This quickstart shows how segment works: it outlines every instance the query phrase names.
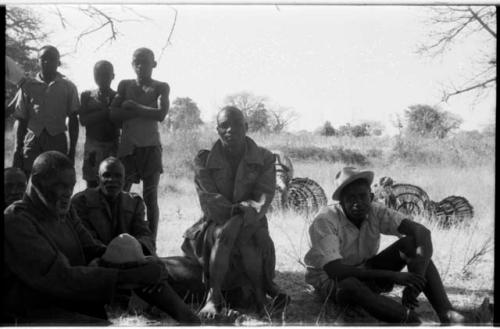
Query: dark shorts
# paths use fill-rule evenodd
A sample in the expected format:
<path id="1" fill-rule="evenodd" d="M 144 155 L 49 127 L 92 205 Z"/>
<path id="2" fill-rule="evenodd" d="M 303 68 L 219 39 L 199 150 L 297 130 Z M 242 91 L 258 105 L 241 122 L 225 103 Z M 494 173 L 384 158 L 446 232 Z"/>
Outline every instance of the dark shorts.
<path id="1" fill-rule="evenodd" d="M 65 132 L 52 136 L 45 130 L 42 131 L 38 137 L 32 131 L 28 130 L 26 134 L 24 139 L 23 158 L 23 168 L 26 172 L 30 173 L 32 168 L 33 163 L 36 158 L 39 155 L 44 152 L 53 150 L 58 151 L 64 154 L 67 154 L 68 148 L 67 138 Z"/>
<path id="2" fill-rule="evenodd" d="M 154 174 L 163 172 L 162 159 L 162 148 L 160 144 L 155 146 L 139 147 L 135 148 L 133 154 L 120 158 L 125 168 L 125 179 L 127 183 L 139 183 L 142 178 L 142 180 Z"/>
<path id="3" fill-rule="evenodd" d="M 91 139 L 87 138 L 85 142 L 84 149 L 84 155 L 82 173 L 83 179 L 87 181 L 98 181 L 98 172 L 99 166 L 102 161 L 108 157 L 112 156 L 116 156 L 117 152 L 118 145 L 118 141 L 106 142 L 101 142 Z"/>

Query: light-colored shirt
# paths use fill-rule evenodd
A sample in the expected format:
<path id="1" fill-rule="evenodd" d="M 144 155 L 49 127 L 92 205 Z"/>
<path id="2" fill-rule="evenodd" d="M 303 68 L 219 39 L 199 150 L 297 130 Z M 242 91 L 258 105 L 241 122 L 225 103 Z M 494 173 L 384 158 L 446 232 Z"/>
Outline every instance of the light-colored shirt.
<path id="1" fill-rule="evenodd" d="M 79 110 L 79 102 L 77 88 L 72 82 L 62 75 L 58 73 L 55 79 L 48 83 L 44 82 L 39 75 L 34 79 L 30 79 L 26 81 L 16 95 L 14 117 L 18 119 L 27 120 L 28 124 L 27 127 L 38 137 L 44 129 L 52 136 L 65 132 L 67 129 L 65 118 Z"/>
<path id="2" fill-rule="evenodd" d="M 304 261 L 307 266 L 306 281 L 317 288 L 323 280 L 328 278 L 323 268 L 329 262 L 340 259 L 344 265 L 361 266 L 370 258 L 377 254 L 380 244 L 380 238 L 381 234 L 401 236 L 398 228 L 402 220 L 409 217 L 408 216 L 388 208 L 381 204 L 372 201 L 370 212 L 359 228 L 349 221 L 340 204 L 323 208 L 315 217 L 309 229 L 311 248 L 305 256 Z"/>

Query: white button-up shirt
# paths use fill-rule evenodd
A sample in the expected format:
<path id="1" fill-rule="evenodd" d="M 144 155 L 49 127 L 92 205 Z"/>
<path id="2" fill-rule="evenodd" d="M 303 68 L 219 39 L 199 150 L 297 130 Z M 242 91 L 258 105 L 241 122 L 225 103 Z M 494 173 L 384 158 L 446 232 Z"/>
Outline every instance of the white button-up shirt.
<path id="1" fill-rule="evenodd" d="M 328 277 L 323 268 L 329 262 L 340 259 L 343 264 L 355 266 L 359 266 L 377 254 L 380 244 L 380 234 L 402 236 L 397 230 L 402 220 L 409 217 L 378 203 L 372 201 L 370 212 L 359 228 L 349 221 L 340 204 L 323 208 L 315 217 L 309 229 L 311 248 L 305 256 L 304 260 L 307 267 L 306 282 L 318 288 Z"/>

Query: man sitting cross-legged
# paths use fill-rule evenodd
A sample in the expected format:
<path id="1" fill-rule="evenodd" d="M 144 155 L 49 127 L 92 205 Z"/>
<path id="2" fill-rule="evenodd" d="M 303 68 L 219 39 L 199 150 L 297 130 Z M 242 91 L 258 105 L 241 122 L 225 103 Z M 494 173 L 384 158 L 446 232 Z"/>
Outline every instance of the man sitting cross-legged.
<path id="1" fill-rule="evenodd" d="M 200 313 L 203 317 L 212 318 L 219 314 L 225 301 L 221 292 L 234 288 L 242 288 L 246 291 L 252 291 L 257 312 L 263 312 L 266 293 L 275 299 L 273 306 L 286 303 L 289 298 L 279 290 L 273 281 L 275 265 L 275 256 L 274 245 L 269 235 L 265 214 L 273 197 L 275 189 L 274 155 L 269 151 L 256 145 L 254 141 L 246 137 L 247 125 L 243 113 L 235 107 L 225 107 L 217 115 L 217 130 L 220 137 L 211 150 L 201 150 L 195 160 L 195 182 L 202 210 L 204 214 L 203 218 L 186 232 L 186 239 L 183 245 L 183 250 L 187 256 L 198 260 L 203 267 L 206 282 L 209 288 L 207 300 Z"/>
<path id="2" fill-rule="evenodd" d="M 370 187 L 374 174 L 370 171 L 359 171 L 351 167 L 345 167 L 335 176 L 333 199 L 340 203 L 325 208 L 318 213 L 309 229 L 312 246 L 304 258 L 307 267 L 306 279 L 324 298 L 328 296 L 341 305 L 359 305 L 370 314 L 380 320 L 391 323 L 420 323 L 419 315 L 414 310 L 418 304 L 417 297 L 423 291 L 442 323 L 464 323 L 464 316 L 454 310 L 448 298 L 439 274 L 431 258 L 433 250 L 430 231 L 420 224 L 412 221 L 405 215 L 374 202 Z M 395 284 L 405 286 L 402 295 L 402 304 L 377 293 L 391 291 Z M 377 254 L 382 233 L 401 237 L 396 242 Z M 409 272 L 400 272 L 406 265 Z"/>
<path id="3" fill-rule="evenodd" d="M 156 256 L 155 244 L 145 214 L 145 206 L 141 197 L 134 193 L 124 191 L 124 168 L 120 160 L 114 157 L 108 157 L 99 164 L 98 187 L 94 188 L 88 188 L 78 193 L 73 197 L 71 202 L 82 222 L 93 237 L 107 246 L 121 234 L 129 234 L 139 242 L 145 255 Z M 186 296 L 198 300 L 203 292 L 203 286 L 201 280 L 201 267 L 194 261 L 182 256 L 171 256 L 169 257 L 160 257 L 159 261 L 163 262 L 167 275 L 167 281 L 180 296 Z M 121 291 L 121 305 L 126 309 L 131 294 L 127 291 Z"/>
<path id="4" fill-rule="evenodd" d="M 58 151 L 50 151 L 41 154 L 35 159 L 27 189 L 22 200 L 15 202 L 4 211 L 4 260 L 2 268 L 3 286 L 2 303 L 0 310 L 0 321 L 6 324 L 81 324 L 109 324 L 104 306 L 112 301 L 116 289 L 133 289 L 141 298 L 163 310 L 182 323 L 199 323 L 198 319 L 189 308 L 170 287 L 166 280 L 165 265 L 153 258 L 131 266 L 117 268 L 92 266 L 106 251 L 106 247 L 92 237 L 82 224 L 77 215 L 70 205 L 70 200 L 76 180 L 74 166 L 68 157 Z"/>
<path id="5" fill-rule="evenodd" d="M 141 197 L 136 194 L 124 191 L 123 188 L 125 179 L 124 167 L 120 160 L 114 157 L 109 157 L 100 162 L 98 173 L 98 187 L 92 188 L 88 188 L 76 194 L 72 199 L 72 205 L 75 209 L 83 223 L 91 234 L 97 239 L 106 245 L 113 239 L 122 233 L 128 233 L 137 239 L 141 244 L 146 255 L 155 255 L 155 247 L 154 240 L 147 221 L 145 217 L 145 206 Z"/>

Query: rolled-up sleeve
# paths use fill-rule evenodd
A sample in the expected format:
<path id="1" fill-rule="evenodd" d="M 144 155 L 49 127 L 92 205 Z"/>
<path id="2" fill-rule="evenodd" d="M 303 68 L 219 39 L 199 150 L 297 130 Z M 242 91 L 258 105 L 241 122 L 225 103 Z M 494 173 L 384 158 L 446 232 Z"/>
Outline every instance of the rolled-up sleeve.
<path id="1" fill-rule="evenodd" d="M 328 213 L 322 212 L 317 215 L 309 229 L 309 233 L 311 242 L 311 248 L 306 255 L 304 260 L 306 265 L 319 269 L 322 269 L 324 265 L 335 260 L 342 259 L 343 257 L 340 252 L 340 243 L 339 232 L 333 221 L 329 220 Z"/>

